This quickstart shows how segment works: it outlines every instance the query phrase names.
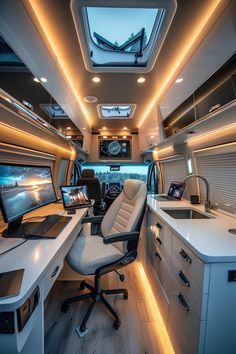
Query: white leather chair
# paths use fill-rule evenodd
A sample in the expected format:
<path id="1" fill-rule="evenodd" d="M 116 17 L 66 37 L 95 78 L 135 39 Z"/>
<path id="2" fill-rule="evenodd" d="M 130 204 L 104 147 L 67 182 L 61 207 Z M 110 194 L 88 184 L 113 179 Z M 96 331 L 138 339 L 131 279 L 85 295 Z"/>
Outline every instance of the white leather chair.
<path id="1" fill-rule="evenodd" d="M 109 273 L 127 265 L 134 261 L 137 256 L 137 247 L 141 225 L 146 206 L 146 193 L 147 195 L 146 185 L 143 181 L 129 179 L 124 182 L 124 188 L 122 192 L 113 203 L 105 215 L 106 216 L 99 216 L 85 217 L 82 223 L 101 223 L 102 236 L 88 236 L 84 234 L 78 237 L 67 256 L 67 260 L 73 270 L 84 275 L 95 275 L 94 282 L 94 287 L 84 281 L 80 285 L 81 290 L 88 288 L 91 292 L 70 298 L 64 301 L 61 310 L 66 313 L 70 304 L 74 302 L 92 298 L 92 302 L 83 320 L 81 325 L 77 327 L 77 333 L 81 336 L 87 333 L 86 324 L 94 306 L 97 301 L 101 301 L 111 313 L 115 319 L 113 324 L 114 328 L 119 329 L 121 322 L 119 316 L 104 297 L 104 295 L 119 294 L 123 294 L 124 299 L 128 299 L 128 291 L 124 289 L 101 290 L 100 285 L 100 279 L 102 275 Z"/>

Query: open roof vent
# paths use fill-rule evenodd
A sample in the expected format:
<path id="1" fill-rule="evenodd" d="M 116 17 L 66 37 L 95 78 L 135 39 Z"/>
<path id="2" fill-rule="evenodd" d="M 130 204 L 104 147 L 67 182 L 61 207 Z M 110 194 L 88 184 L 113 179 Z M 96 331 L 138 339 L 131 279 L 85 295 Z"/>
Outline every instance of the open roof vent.
<path id="1" fill-rule="evenodd" d="M 142 73 L 152 70 L 176 10 L 177 6 L 176 0 L 135 0 L 136 7 L 129 6 L 128 1 L 116 0 L 112 1 L 113 8 L 110 0 L 98 0 L 95 2 L 88 1 L 71 0 L 71 9 L 78 37 L 82 51 L 86 69 L 91 72 L 138 72 Z"/>
<path id="2" fill-rule="evenodd" d="M 135 110 L 136 106 L 135 104 L 99 104 L 97 107 L 100 119 L 128 119 L 132 118 Z"/>

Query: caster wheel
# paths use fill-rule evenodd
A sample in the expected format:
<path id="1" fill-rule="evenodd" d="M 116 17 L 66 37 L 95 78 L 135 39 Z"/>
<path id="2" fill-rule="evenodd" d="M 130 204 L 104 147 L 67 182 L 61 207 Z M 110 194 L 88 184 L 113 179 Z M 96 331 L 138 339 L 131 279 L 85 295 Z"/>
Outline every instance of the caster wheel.
<path id="1" fill-rule="evenodd" d="M 61 308 L 61 312 L 66 313 L 67 313 L 69 309 L 69 305 L 67 304 L 62 304 Z"/>
<path id="2" fill-rule="evenodd" d="M 121 324 L 121 321 L 118 319 L 113 322 L 113 327 L 117 330 L 118 330 Z"/>
<path id="3" fill-rule="evenodd" d="M 120 276 L 120 281 L 123 282 L 124 282 L 125 278 L 125 277 L 122 273 Z"/>
<path id="4" fill-rule="evenodd" d="M 83 280 L 80 284 L 79 288 L 80 290 L 84 290 L 85 288 L 85 287 Z"/>
<path id="5" fill-rule="evenodd" d="M 128 293 L 124 293 L 123 298 L 126 300 L 128 300 Z"/>
<path id="6" fill-rule="evenodd" d="M 78 326 L 76 327 L 76 331 L 78 335 L 78 336 L 82 338 L 83 337 L 88 333 L 88 329 L 84 327 Z"/>

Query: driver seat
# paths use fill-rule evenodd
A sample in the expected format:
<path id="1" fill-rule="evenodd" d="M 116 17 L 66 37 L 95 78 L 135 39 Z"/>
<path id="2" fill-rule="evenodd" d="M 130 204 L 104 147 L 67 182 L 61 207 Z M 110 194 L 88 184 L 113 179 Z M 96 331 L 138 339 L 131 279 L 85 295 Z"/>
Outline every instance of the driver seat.
<path id="1" fill-rule="evenodd" d="M 82 171 L 81 178 L 79 178 L 77 183 L 79 186 L 84 185 L 88 186 L 87 187 L 88 193 L 89 198 L 95 200 L 93 211 L 94 215 L 97 215 L 102 213 L 106 210 L 106 206 L 104 202 L 103 202 L 101 186 L 98 178 L 95 177 L 95 174 L 93 169 L 85 169 L 83 170 Z"/>

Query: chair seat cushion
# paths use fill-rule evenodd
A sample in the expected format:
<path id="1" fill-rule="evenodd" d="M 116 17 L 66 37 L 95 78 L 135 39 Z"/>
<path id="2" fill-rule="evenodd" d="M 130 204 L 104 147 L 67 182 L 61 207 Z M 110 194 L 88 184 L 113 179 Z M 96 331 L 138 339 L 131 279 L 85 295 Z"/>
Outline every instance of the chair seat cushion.
<path id="1" fill-rule="evenodd" d="M 78 237 L 72 247 L 67 256 L 67 260 L 71 267 L 77 272 L 84 275 L 88 275 L 95 274 L 96 269 L 104 265 L 114 262 L 125 255 L 122 252 L 112 245 L 105 245 L 103 242 L 103 238 L 99 236 L 86 236 L 82 234 L 82 235 Z"/>

